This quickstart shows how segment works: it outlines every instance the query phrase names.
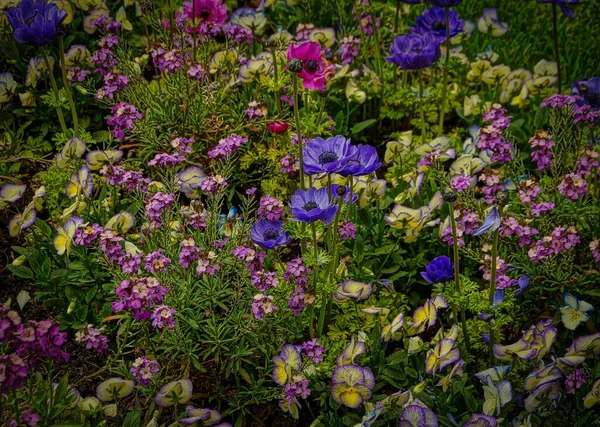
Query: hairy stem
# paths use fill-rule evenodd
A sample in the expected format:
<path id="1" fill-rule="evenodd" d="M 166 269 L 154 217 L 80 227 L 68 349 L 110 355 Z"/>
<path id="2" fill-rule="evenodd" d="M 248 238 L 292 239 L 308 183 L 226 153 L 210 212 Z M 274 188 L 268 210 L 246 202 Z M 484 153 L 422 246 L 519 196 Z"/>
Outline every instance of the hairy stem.
<path id="1" fill-rule="evenodd" d="M 67 133 L 67 128 L 65 122 L 62 110 L 62 106 L 58 105 L 59 101 L 59 94 L 57 84 L 51 69 L 50 62 L 46 53 L 43 49 L 42 51 L 43 56 L 50 79 L 54 94 L 55 100 L 57 104 L 55 108 L 56 108 L 57 113 L 60 125 L 63 133 Z"/>
<path id="2" fill-rule="evenodd" d="M 450 55 L 451 41 L 450 43 L 449 12 L 449 8 L 445 6 L 444 11 L 445 15 L 446 35 L 446 43 L 445 62 L 443 67 L 442 96 L 440 116 L 439 123 L 438 132 L 438 136 L 441 136 L 443 133 L 444 115 L 445 117 L 447 99 L 448 85 L 448 71 Z"/>

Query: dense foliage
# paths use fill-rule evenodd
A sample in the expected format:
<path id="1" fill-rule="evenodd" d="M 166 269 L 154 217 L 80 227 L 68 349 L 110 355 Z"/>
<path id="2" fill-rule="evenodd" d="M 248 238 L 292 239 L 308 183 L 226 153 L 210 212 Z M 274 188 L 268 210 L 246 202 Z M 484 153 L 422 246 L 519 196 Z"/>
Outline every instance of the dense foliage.
<path id="1" fill-rule="evenodd" d="M 404 427 L 585 426 L 600 420 L 600 333 L 596 328 L 600 254 L 600 150 L 597 137 L 600 105 L 599 3 L 572 0 L 503 1 L 447 0 L 346 1 L 266 0 L 244 4 L 221 0 L 5 0 L 0 6 L 0 148 L 0 217 L 6 280 L 0 291 L 0 424 L 10 426 L 399 426 Z"/>

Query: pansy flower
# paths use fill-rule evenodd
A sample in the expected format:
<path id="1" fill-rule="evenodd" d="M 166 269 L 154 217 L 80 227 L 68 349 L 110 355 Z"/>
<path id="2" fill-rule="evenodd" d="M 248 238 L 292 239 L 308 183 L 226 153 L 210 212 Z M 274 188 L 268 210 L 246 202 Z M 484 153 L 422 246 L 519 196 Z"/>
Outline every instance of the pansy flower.
<path id="1" fill-rule="evenodd" d="M 85 152 L 86 148 L 85 142 L 78 138 L 70 138 L 65 144 L 62 149 L 60 153 L 58 153 L 55 160 L 58 167 L 62 169 L 66 168 L 69 163 L 77 160 L 81 158 Z"/>
<path id="2" fill-rule="evenodd" d="M 441 389 L 445 392 L 447 391 L 454 377 L 458 375 L 458 376 L 462 377 L 464 374 L 463 368 L 465 363 L 462 359 L 455 363 L 451 370 L 447 375 L 440 379 L 437 385 L 443 388 Z"/>
<path id="3" fill-rule="evenodd" d="M 22 184 L 4 184 L 0 190 L 0 210 L 6 207 L 8 203 L 13 203 L 21 199 L 28 185 Z"/>
<path id="4" fill-rule="evenodd" d="M 420 208 L 411 208 L 398 204 L 395 205 L 390 214 L 384 217 L 385 221 L 389 223 L 393 228 L 405 230 L 406 235 L 404 239 L 407 243 L 415 242 L 421 230 L 426 226 L 432 226 L 436 223 L 432 217 L 433 211 L 439 207 L 443 201 L 441 192 L 439 191 L 434 194 L 428 204 Z"/>
<path id="5" fill-rule="evenodd" d="M 186 406 L 186 418 L 180 419 L 177 422 L 186 425 L 196 425 L 200 423 L 199 425 L 204 426 L 221 427 L 232 426 L 228 423 L 220 423 L 222 417 L 220 413 L 216 410 L 205 408 L 196 408 L 190 405 Z"/>
<path id="6" fill-rule="evenodd" d="M 34 224 L 37 217 L 37 213 L 32 203 L 30 203 L 27 207 L 24 212 L 15 214 L 9 223 L 8 227 L 9 231 L 9 235 L 12 237 L 16 237 L 21 234 L 24 230 L 30 227 Z"/>
<path id="7" fill-rule="evenodd" d="M 189 379 L 178 380 L 172 381 L 163 386 L 157 394 L 154 399 L 157 405 L 161 407 L 166 407 L 178 404 L 186 403 L 192 397 L 193 385 Z"/>
<path id="8" fill-rule="evenodd" d="M 494 37 L 499 37 L 503 35 L 508 31 L 509 26 L 507 23 L 499 21 L 498 14 L 496 8 L 484 8 L 483 15 L 479 18 L 477 22 L 477 26 L 478 30 L 482 33 L 490 33 Z"/>
<path id="9" fill-rule="evenodd" d="M 332 397 L 338 404 L 353 408 L 357 408 L 363 403 L 371 398 L 373 388 L 375 387 L 375 378 L 372 372 L 368 369 L 352 364 L 337 367 L 333 372 L 332 381 L 333 386 L 331 392 Z"/>
<path id="10" fill-rule="evenodd" d="M 457 361 L 460 357 L 460 353 L 458 349 L 454 348 L 455 342 L 453 339 L 444 338 L 437 343 L 434 348 L 427 353 L 425 360 L 426 373 L 433 374 L 444 369 L 447 366 Z"/>
<path id="11" fill-rule="evenodd" d="M 86 162 L 87 166 L 90 170 L 95 171 L 99 170 L 107 164 L 115 163 L 121 160 L 124 155 L 123 151 L 119 150 L 94 150 L 89 152 L 86 156 Z"/>
<path id="12" fill-rule="evenodd" d="M 79 198 L 79 196 L 83 196 L 83 198 L 88 199 L 91 197 L 93 189 L 93 182 L 90 170 L 87 166 L 83 166 L 78 172 L 77 174 L 72 174 L 65 188 L 65 192 L 67 197 L 71 199 L 74 198 Z"/>
<path id="13" fill-rule="evenodd" d="M 490 377 L 486 377 L 486 385 L 483 386 L 485 400 L 483 406 L 483 412 L 487 415 L 499 415 L 502 407 L 504 406 L 512 400 L 512 384 L 507 380 L 503 380 L 494 384 Z"/>
<path id="14" fill-rule="evenodd" d="M 299 346 L 289 345 L 285 345 L 282 349 L 279 356 L 276 356 L 272 358 L 274 365 L 272 376 L 274 380 L 278 385 L 283 386 L 292 380 L 293 376 L 302 370 L 302 360 Z"/>
<path id="15" fill-rule="evenodd" d="M 135 385 L 134 381 L 121 379 L 117 377 L 106 380 L 99 384 L 96 389 L 96 394 L 99 399 L 104 402 L 109 402 L 118 399 L 123 399 L 132 393 Z"/>
<path id="16" fill-rule="evenodd" d="M 115 215 L 108 221 L 104 227 L 104 229 L 111 230 L 119 234 L 124 234 L 128 232 L 135 224 L 135 218 L 133 214 L 127 211 L 123 211 Z"/>
<path id="17" fill-rule="evenodd" d="M 468 421 L 462 427 L 498 427 L 499 425 L 498 420 L 494 417 L 489 415 L 483 414 L 472 414 Z"/>
<path id="18" fill-rule="evenodd" d="M 400 417 L 398 427 L 438 427 L 438 419 L 434 412 L 419 401 L 416 400 L 414 403 L 405 408 Z"/>
<path id="19" fill-rule="evenodd" d="M 596 405 L 600 400 L 600 379 L 595 382 L 590 391 L 585 397 L 584 400 L 584 408 L 589 409 Z"/>
<path id="20" fill-rule="evenodd" d="M 76 230 L 84 223 L 83 219 L 77 217 L 73 217 L 66 221 L 66 223 L 62 227 L 58 227 L 57 230 L 58 234 L 54 239 L 54 245 L 58 255 L 62 255 L 66 253 L 68 257 L 70 253 L 72 245 Z"/>
<path id="21" fill-rule="evenodd" d="M 362 300 L 366 300 L 372 293 L 372 289 L 373 287 L 371 283 L 365 283 L 352 280 L 347 280 L 340 284 L 339 284 L 335 292 L 334 291 L 333 297 L 336 301 L 341 302 L 349 299 Z"/>
<path id="22" fill-rule="evenodd" d="M 354 337 L 352 337 L 350 342 L 344 349 L 341 354 L 337 357 L 336 362 L 336 366 L 342 366 L 346 365 L 353 364 L 356 357 L 360 355 L 365 353 L 366 348 L 364 342 L 356 341 Z"/>
<path id="23" fill-rule="evenodd" d="M 385 326 L 382 330 L 381 335 L 381 339 L 385 342 L 390 341 L 395 333 L 404 325 L 404 314 L 400 313 L 393 319 L 391 323 Z"/>
<path id="24" fill-rule="evenodd" d="M 586 322 L 589 318 L 588 312 L 594 310 L 594 307 L 590 304 L 577 298 L 573 295 L 569 293 L 565 293 L 563 298 L 566 305 L 560 308 L 561 316 L 562 321 L 566 328 L 574 331 L 582 322 Z"/>

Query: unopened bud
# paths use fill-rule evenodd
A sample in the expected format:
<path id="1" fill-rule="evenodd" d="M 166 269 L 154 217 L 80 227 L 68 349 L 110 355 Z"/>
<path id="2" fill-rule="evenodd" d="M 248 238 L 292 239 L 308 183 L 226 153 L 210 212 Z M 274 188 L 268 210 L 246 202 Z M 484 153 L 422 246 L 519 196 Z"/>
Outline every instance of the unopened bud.
<path id="1" fill-rule="evenodd" d="M 443 200 L 448 203 L 454 203 L 457 199 L 457 194 L 449 190 L 445 190 L 443 194 Z"/>
<path id="2" fill-rule="evenodd" d="M 295 74 L 302 72 L 304 67 L 303 66 L 302 62 L 299 60 L 294 58 L 289 61 L 287 66 L 290 72 L 297 73 Z"/>
<path id="3" fill-rule="evenodd" d="M 504 207 L 508 202 L 508 193 L 505 191 L 501 191 L 503 192 L 499 192 L 496 196 L 496 204 L 500 207 Z"/>

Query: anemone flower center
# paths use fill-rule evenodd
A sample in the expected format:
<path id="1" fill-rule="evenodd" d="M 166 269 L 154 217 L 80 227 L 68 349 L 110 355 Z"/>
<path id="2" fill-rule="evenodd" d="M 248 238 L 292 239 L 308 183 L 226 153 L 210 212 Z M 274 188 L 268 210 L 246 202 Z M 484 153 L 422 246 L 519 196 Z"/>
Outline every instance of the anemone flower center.
<path id="1" fill-rule="evenodd" d="M 280 233 L 277 230 L 273 229 L 267 229 L 263 234 L 263 236 L 265 240 L 275 240 L 279 237 Z"/>
<path id="2" fill-rule="evenodd" d="M 207 19 L 211 18 L 211 11 L 207 9 L 200 11 L 199 15 L 199 19 L 200 18 L 204 20 L 209 20 Z"/>
<path id="3" fill-rule="evenodd" d="M 319 157 L 319 163 L 322 165 L 335 162 L 339 160 L 339 159 L 336 153 L 331 151 L 329 151 L 322 153 Z"/>
<path id="4" fill-rule="evenodd" d="M 307 72 L 312 73 L 316 72 L 318 69 L 318 64 L 317 62 L 312 60 L 308 60 L 307 62 L 306 60 L 304 67 Z"/>
<path id="5" fill-rule="evenodd" d="M 589 92 L 584 95 L 585 100 L 589 103 L 588 104 L 594 108 L 600 106 L 600 93 Z"/>
<path id="6" fill-rule="evenodd" d="M 304 205 L 303 209 L 307 211 L 310 211 L 314 209 L 318 208 L 318 204 L 312 200 Z"/>
<path id="7" fill-rule="evenodd" d="M 38 15 L 34 13 L 28 18 L 24 21 L 27 26 L 31 26 L 34 23 L 37 16 Z"/>
<path id="8" fill-rule="evenodd" d="M 433 31 L 440 31 L 444 30 L 446 26 L 444 21 L 438 20 L 436 21 L 434 21 L 431 26 Z"/>

